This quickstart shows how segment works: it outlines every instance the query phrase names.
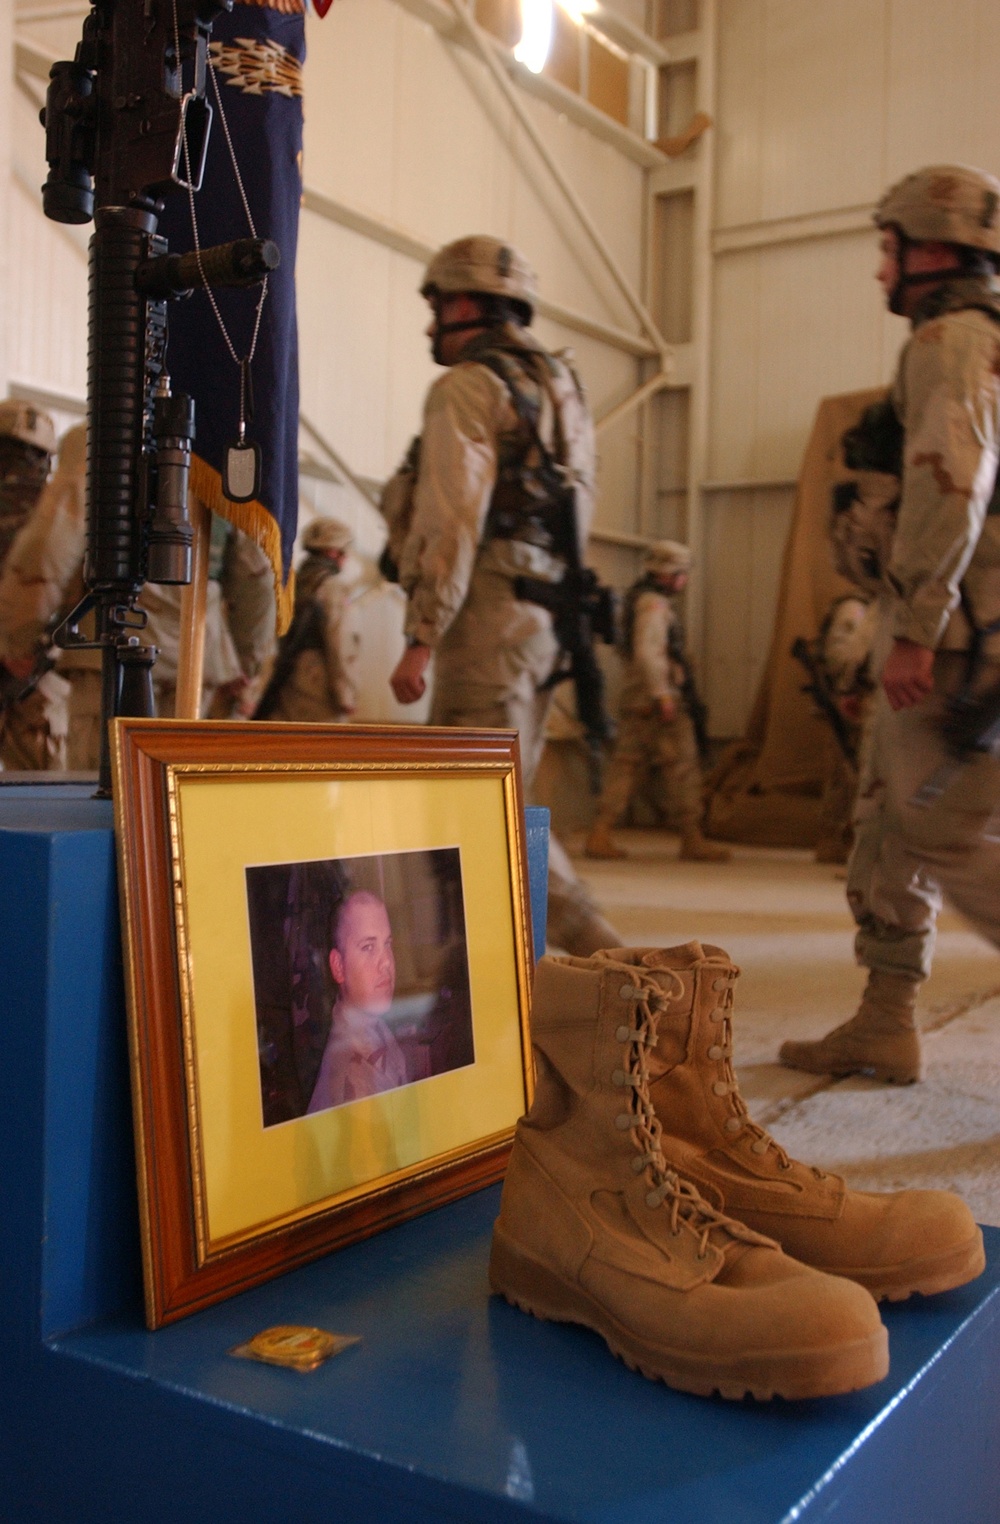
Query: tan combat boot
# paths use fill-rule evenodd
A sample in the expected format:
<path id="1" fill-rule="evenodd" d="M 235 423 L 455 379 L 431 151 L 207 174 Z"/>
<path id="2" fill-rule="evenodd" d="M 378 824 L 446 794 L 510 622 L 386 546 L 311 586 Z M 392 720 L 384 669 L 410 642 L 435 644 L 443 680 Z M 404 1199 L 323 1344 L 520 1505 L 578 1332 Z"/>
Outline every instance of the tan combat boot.
<path id="1" fill-rule="evenodd" d="M 871 969 L 859 1009 L 853 1017 L 816 1041 L 785 1041 L 779 1051 L 779 1060 L 787 1066 L 809 1072 L 841 1076 L 862 1073 L 883 1081 L 905 1084 L 920 1081 L 923 1077 L 921 1041 L 916 1015 L 917 982 L 906 976 Z"/>
<path id="2" fill-rule="evenodd" d="M 721 845 L 711 842 L 704 837 L 699 827 L 695 824 L 682 827 L 679 857 L 681 861 L 727 862 L 731 860 L 731 852 Z"/>
<path id="3" fill-rule="evenodd" d="M 662 1147 L 668 1162 L 693 1181 L 714 1205 L 779 1242 L 786 1253 L 818 1269 L 858 1281 L 875 1296 L 899 1301 L 914 1292 L 929 1294 L 964 1284 L 980 1273 L 985 1265 L 982 1236 L 966 1204 L 952 1192 L 923 1190 L 871 1193 L 850 1190 L 839 1177 L 792 1160 L 765 1130 L 750 1119 L 732 1067 L 732 1010 L 737 969 L 721 949 L 693 942 L 673 949 L 610 951 L 599 955 L 625 972 L 630 965 L 650 970 L 669 1004 L 660 1019 L 655 1052 L 649 1057 L 650 1095 L 663 1132 Z M 678 977 L 684 990 L 675 995 Z"/>
<path id="4" fill-rule="evenodd" d="M 590 858 L 606 860 L 618 860 L 628 858 L 628 853 L 615 842 L 611 833 L 611 823 L 608 819 L 598 816 L 594 821 L 584 845 L 584 855 Z"/>
<path id="5" fill-rule="evenodd" d="M 660 1148 L 660 1129 L 650 1105 L 648 1082 L 664 989 L 673 996 L 680 982 L 591 958 L 544 958 L 536 971 L 532 1027 L 538 1086 L 530 1112 L 518 1125 L 491 1247 L 491 1288 L 539 1318 L 578 1323 L 597 1331 L 626 1364 L 683 1390 L 705 1395 L 803 1398 L 845 1392 L 880 1380 L 888 1369 L 886 1336 L 874 1302 L 863 1288 L 799 1265 L 767 1239 L 718 1213 L 667 1165 Z"/>

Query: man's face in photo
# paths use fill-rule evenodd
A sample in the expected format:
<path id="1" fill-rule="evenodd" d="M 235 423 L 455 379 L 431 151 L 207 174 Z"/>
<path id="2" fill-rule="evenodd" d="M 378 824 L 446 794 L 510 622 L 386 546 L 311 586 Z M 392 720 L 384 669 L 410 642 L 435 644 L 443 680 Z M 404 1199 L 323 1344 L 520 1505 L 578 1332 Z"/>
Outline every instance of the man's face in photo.
<path id="1" fill-rule="evenodd" d="M 359 892 L 348 899 L 339 920 L 335 944 L 330 953 L 331 972 L 340 989 L 339 999 L 343 1004 L 370 1015 L 383 1016 L 393 1001 L 396 974 L 390 921 L 384 903 L 371 893 Z"/>

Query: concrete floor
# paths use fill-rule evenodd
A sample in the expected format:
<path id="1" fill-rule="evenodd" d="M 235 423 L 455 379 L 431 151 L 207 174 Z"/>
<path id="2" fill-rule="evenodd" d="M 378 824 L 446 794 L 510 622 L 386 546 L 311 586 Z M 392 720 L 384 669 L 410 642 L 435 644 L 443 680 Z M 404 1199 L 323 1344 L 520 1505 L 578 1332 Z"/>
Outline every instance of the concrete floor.
<path id="1" fill-rule="evenodd" d="M 1000 955 L 948 912 L 941 919 L 933 974 L 921 991 L 920 1015 L 927 1038 L 927 1079 L 909 1087 L 887 1086 L 859 1077 L 839 1081 L 794 1072 L 776 1064 L 777 1049 L 783 1037 L 816 1037 L 854 1011 L 865 978 L 851 954 L 853 925 L 846 907 L 842 869 L 816 864 L 806 852 L 735 847 L 733 863 L 721 866 L 677 862 L 677 838 L 660 832 L 620 831 L 616 837 L 631 853 L 627 862 L 598 863 L 576 856 L 576 865 L 628 945 L 667 945 L 695 939 L 723 946 L 743 972 L 736 991 L 735 1057 L 742 1090 L 752 1114 L 797 1158 L 837 1170 L 855 1187 L 886 1190 L 912 1185 L 953 1188 L 967 1200 L 979 1221 L 1000 1226 Z"/>

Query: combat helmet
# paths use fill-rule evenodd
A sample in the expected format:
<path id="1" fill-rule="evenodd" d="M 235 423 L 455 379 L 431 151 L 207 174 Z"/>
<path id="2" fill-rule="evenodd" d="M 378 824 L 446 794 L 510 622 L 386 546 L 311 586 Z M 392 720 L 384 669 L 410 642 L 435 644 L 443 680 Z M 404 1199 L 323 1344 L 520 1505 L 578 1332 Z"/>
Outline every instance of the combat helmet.
<path id="1" fill-rule="evenodd" d="M 643 563 L 645 572 L 650 575 L 666 575 L 689 571 L 693 563 L 693 556 L 691 548 L 681 542 L 665 539 L 652 542 L 646 547 Z"/>
<path id="2" fill-rule="evenodd" d="M 13 438 L 47 455 L 52 455 L 56 449 L 56 438 L 53 422 L 48 414 L 28 402 L 16 400 L 0 401 L 0 437 Z"/>
<path id="3" fill-rule="evenodd" d="M 962 165 L 938 165 L 924 168 L 908 175 L 889 189 L 878 204 L 874 217 L 877 226 L 894 228 L 910 241 L 938 241 L 962 246 L 1000 257 L 1000 180 L 978 168 Z"/>
<path id="4" fill-rule="evenodd" d="M 898 279 L 887 299 L 891 312 L 905 314 L 904 293 L 910 287 L 937 283 L 953 275 L 988 274 L 1000 264 L 1000 181 L 980 169 L 962 165 L 936 165 L 915 171 L 888 189 L 877 206 L 873 219 L 878 227 L 895 231 L 900 243 Z M 907 244 L 931 241 L 947 244 L 955 248 L 955 268 L 916 272 L 905 269 L 905 255 Z"/>
<path id="5" fill-rule="evenodd" d="M 524 321 L 530 322 L 537 300 L 537 277 L 524 256 L 510 244 L 489 235 L 472 235 L 454 241 L 439 249 L 427 266 L 420 289 L 421 295 L 431 300 L 438 295 L 469 293 L 498 297 L 517 304 L 524 309 Z"/>
<path id="6" fill-rule="evenodd" d="M 349 528 L 340 521 L 330 516 L 321 515 L 313 519 L 302 534 L 302 546 L 308 552 L 319 552 L 331 550 L 347 553 L 353 544 L 353 535 Z"/>

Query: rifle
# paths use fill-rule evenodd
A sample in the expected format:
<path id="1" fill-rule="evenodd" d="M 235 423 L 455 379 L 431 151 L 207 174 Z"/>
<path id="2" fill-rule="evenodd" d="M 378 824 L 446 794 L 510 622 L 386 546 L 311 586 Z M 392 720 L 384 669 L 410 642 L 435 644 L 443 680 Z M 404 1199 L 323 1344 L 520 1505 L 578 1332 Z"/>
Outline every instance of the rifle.
<path id="1" fill-rule="evenodd" d="M 675 622 L 670 627 L 668 634 L 668 654 L 672 663 L 680 668 L 682 680 L 679 690 L 682 703 L 692 722 L 699 756 L 703 763 L 708 760 L 709 744 L 707 729 L 708 710 L 699 694 L 691 665 L 685 649 L 684 635 L 681 626 Z"/>
<path id="2" fill-rule="evenodd" d="M 950 757 L 920 786 L 910 803 L 922 807 L 930 807 L 940 796 L 958 772 L 978 754 L 1000 755 L 1000 685 L 994 685 L 975 697 L 965 690 L 948 699 L 940 727 Z"/>
<path id="3" fill-rule="evenodd" d="M 600 794 L 603 748 L 614 732 L 604 706 L 604 679 L 593 649 L 595 637 L 613 645 L 615 641 L 615 596 L 580 559 L 574 490 L 560 457 L 546 446 L 538 430 L 537 410 L 531 406 L 499 351 L 476 350 L 471 357 L 490 368 L 507 388 L 518 419 L 530 435 L 538 456 L 538 465 L 527 467 L 523 461 L 495 487 L 487 518 L 486 538 L 519 538 L 527 528 L 529 536 L 564 562 L 565 572 L 557 583 L 522 575 L 514 579 L 515 597 L 549 609 L 561 654 L 555 669 L 541 686 L 542 692 L 570 679 L 574 685 L 577 714 L 584 729 L 591 792 Z M 562 440 L 557 414 L 557 440 Z"/>
<path id="4" fill-rule="evenodd" d="M 27 677 L 16 677 L 7 667 L 0 663 L 0 729 L 2 729 L 7 711 L 24 699 L 30 696 L 46 673 L 54 667 L 55 663 L 47 648 L 40 652 L 35 661 L 34 667 Z"/>
<path id="5" fill-rule="evenodd" d="M 858 761 L 856 749 L 851 738 L 848 726 L 837 704 L 825 673 L 822 669 L 809 642 L 799 636 L 792 645 L 790 654 L 802 665 L 810 679 L 809 683 L 803 686 L 801 691 L 811 696 L 830 725 L 842 754 L 853 768 L 857 767 Z"/>
<path id="6" fill-rule="evenodd" d="M 162 196 L 180 189 L 192 194 L 200 185 L 212 116 L 205 94 L 209 38 L 213 21 L 233 0 L 93 0 L 74 59 L 53 64 L 43 116 L 49 173 L 42 192 L 45 216 L 62 223 L 96 223 L 90 246 L 88 397 L 87 528 L 83 599 L 53 634 L 61 647 L 96 647 L 102 651 L 102 742 L 99 794 L 110 794 L 109 720 L 112 716 L 153 714 L 151 669 L 158 652 L 140 639 L 147 619 L 136 603 L 145 580 L 181 585 L 190 581 L 192 529 L 187 510 L 188 479 L 195 408 L 189 396 L 172 393 L 166 367 L 167 301 L 198 286 L 256 285 L 281 258 L 270 240 L 248 239 L 185 255 L 170 254 L 157 226 Z M 82 635 L 80 622 L 92 608 L 95 612 L 95 637 Z"/>
<path id="7" fill-rule="evenodd" d="M 614 641 L 614 608 L 612 590 L 600 584 L 595 571 L 580 565 L 578 555 L 571 561 L 558 584 L 521 576 L 514 579 L 515 597 L 547 608 L 553 616 L 553 626 L 562 656 L 554 671 L 542 686 L 547 690 L 569 679 L 574 685 L 577 715 L 582 725 L 587 749 L 590 787 L 594 794 L 600 794 L 603 746 L 612 737 L 612 727 L 604 707 L 604 677 L 594 653 L 594 639 L 599 638 L 611 645 Z M 574 544 L 576 537 L 574 512 L 572 529 Z"/>
<path id="8" fill-rule="evenodd" d="M 320 607 L 310 598 L 296 613 L 291 626 L 281 640 L 276 660 L 267 684 L 251 717 L 255 720 L 265 720 L 272 717 L 281 693 L 292 674 L 298 657 L 303 651 L 311 649 L 323 650 L 323 619 Z"/>

